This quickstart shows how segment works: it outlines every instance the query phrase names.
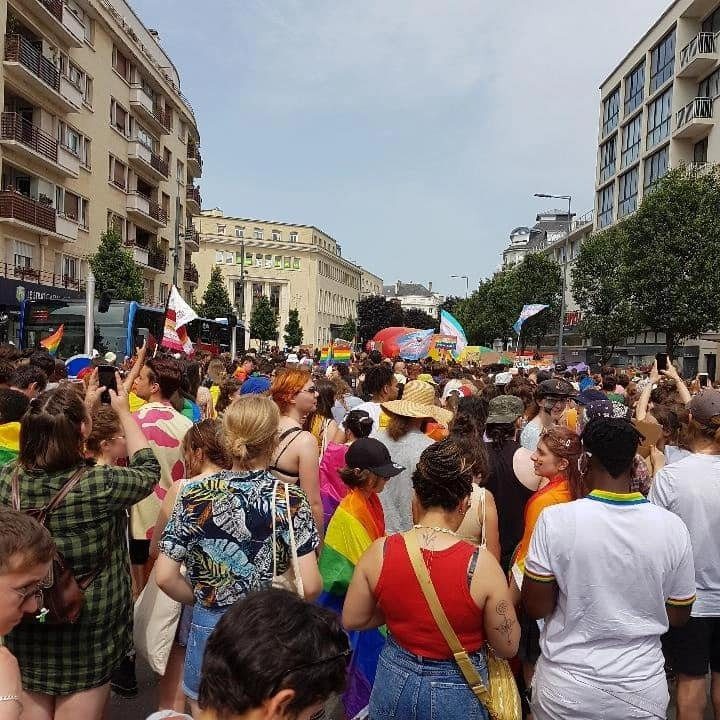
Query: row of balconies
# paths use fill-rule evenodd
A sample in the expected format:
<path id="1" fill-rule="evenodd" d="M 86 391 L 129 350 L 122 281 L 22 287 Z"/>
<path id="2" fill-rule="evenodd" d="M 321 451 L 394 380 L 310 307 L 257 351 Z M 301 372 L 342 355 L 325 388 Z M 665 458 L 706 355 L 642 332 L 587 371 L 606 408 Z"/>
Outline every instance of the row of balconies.
<path id="1" fill-rule="evenodd" d="M 49 236 L 65 242 L 77 241 L 79 226 L 76 219 L 70 218 L 58 212 L 49 204 L 40 202 L 17 191 L 12 189 L 0 191 L 0 222 L 32 229 L 42 235 Z"/>

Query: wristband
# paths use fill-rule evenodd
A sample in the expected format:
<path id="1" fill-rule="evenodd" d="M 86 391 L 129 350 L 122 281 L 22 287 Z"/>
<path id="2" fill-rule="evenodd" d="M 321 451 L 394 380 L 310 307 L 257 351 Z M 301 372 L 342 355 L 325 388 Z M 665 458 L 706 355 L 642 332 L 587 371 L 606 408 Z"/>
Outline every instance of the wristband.
<path id="1" fill-rule="evenodd" d="M 19 704 L 20 704 L 20 699 L 18 695 L 0 695 L 0 702 L 15 702 Z"/>

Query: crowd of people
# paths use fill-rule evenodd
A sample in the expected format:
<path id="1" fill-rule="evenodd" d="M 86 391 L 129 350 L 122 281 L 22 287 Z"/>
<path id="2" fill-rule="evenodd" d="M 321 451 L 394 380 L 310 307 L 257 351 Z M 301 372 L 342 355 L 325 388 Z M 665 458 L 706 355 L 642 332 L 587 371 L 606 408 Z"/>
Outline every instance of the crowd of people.
<path id="1" fill-rule="evenodd" d="M 0 353 L 0 720 L 103 719 L 111 690 L 127 699 L 137 694 L 137 655 L 158 675 L 154 718 L 395 720 L 665 718 L 674 686 L 678 720 L 702 720 L 706 709 L 708 674 L 714 715 L 720 715 L 720 393 L 700 377 L 685 381 L 672 365 L 579 372 L 560 365 L 545 369 L 384 358 L 377 352 L 357 354 L 349 364 L 322 365 L 307 353 L 181 358 L 140 348 L 107 380 L 113 354 L 98 359 L 76 378 L 67 378 L 64 364 L 40 349 L 22 352 L 7 344 Z"/>

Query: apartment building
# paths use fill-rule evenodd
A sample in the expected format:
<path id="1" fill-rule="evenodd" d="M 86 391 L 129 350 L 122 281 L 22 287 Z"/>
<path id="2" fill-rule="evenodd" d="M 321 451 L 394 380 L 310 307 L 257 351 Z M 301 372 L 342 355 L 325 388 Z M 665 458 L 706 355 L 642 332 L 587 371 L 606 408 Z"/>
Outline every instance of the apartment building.
<path id="1" fill-rule="evenodd" d="M 426 288 L 421 284 L 412 282 L 404 283 L 398 280 L 395 284 L 382 287 L 385 299 L 397 301 L 404 310 L 420 310 L 435 318 L 439 317 L 440 307 L 445 300 L 445 296 L 433 291 L 433 283 L 429 282 Z"/>
<path id="2" fill-rule="evenodd" d="M 104 229 L 114 226 L 143 272 L 145 300 L 158 304 L 164 303 L 174 278 L 188 296 L 199 281 L 190 254 L 200 248 L 191 217 L 201 210 L 200 190 L 193 182 L 203 172 L 198 127 L 192 107 L 180 91 L 180 75 L 159 43 L 157 31 L 146 28 L 124 0 L 9 0 L 0 4 L 2 59 L 0 78 L 3 108 L 0 124 L 0 159 L 2 178 L 0 193 L 0 304 L 14 304 L 18 284 L 30 298 L 72 297 L 82 293 L 88 256 L 95 251 Z"/>
<path id="3" fill-rule="evenodd" d="M 716 0 L 676 0 L 650 28 L 601 85 L 595 206 L 595 227 L 601 230 L 635 211 L 643 196 L 668 169 L 683 164 L 716 163 L 720 161 L 720 131 L 715 127 L 720 110 L 713 105 L 720 92 L 720 2 Z M 714 379 L 716 369 L 717 335 L 696 341 L 689 341 L 679 351 L 685 373 L 691 375 L 700 370 L 709 372 Z M 626 351 L 631 361 L 642 362 L 663 351 L 665 339 L 662 333 L 643 332 L 628 340 Z"/>
<path id="4" fill-rule="evenodd" d="M 231 298 L 247 325 L 259 297 L 266 296 L 279 318 L 279 343 L 291 309 L 298 309 L 305 344 L 322 345 L 334 338 L 348 319 L 357 318 L 357 303 L 360 297 L 362 269 L 343 257 L 341 247 L 331 236 L 314 226 L 225 216 L 218 208 L 203 212 L 193 220 L 199 233 L 200 247 L 197 263 L 201 287 L 206 287 L 213 267 L 220 266 Z"/>
<path id="5" fill-rule="evenodd" d="M 364 269 L 361 269 L 361 298 L 364 298 L 376 295 L 383 295 L 383 279 L 380 277 Z"/>

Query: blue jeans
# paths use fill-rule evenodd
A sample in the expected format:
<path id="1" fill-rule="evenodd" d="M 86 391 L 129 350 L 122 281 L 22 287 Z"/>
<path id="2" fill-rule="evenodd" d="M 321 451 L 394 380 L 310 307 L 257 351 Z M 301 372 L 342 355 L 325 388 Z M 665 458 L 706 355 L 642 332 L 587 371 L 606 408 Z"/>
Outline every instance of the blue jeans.
<path id="1" fill-rule="evenodd" d="M 369 704 L 369 720 L 490 720 L 487 711 L 471 690 L 454 660 L 432 660 L 413 655 L 399 645 L 389 636 L 379 658 L 376 677 Z M 486 657 L 482 651 L 469 655 L 485 683 L 488 679 Z"/>
<path id="2" fill-rule="evenodd" d="M 220 609 L 209 609 L 197 604 L 192 608 L 192 617 L 186 649 L 184 672 L 182 684 L 184 694 L 192 700 L 197 701 L 199 689 L 202 662 L 205 649 L 208 639 L 217 624 L 229 607 Z"/>

